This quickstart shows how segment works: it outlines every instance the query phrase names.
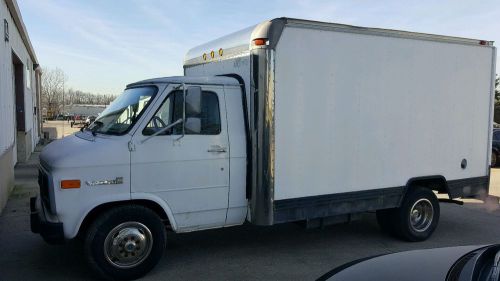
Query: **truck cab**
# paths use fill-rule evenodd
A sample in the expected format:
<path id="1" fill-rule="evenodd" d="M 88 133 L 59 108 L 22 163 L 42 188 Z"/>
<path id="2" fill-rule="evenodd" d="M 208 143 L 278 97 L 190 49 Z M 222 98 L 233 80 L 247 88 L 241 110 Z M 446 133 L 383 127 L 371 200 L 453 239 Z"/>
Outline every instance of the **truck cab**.
<path id="1" fill-rule="evenodd" d="M 128 85 L 123 94 L 105 110 L 95 122 L 87 129 L 48 145 L 40 155 L 39 179 L 41 188 L 40 198 L 32 199 L 32 227 L 51 243 L 74 238 L 93 226 L 96 215 L 120 206 L 125 209 L 131 206 L 148 208 L 161 222 L 177 232 L 183 232 L 243 224 L 247 214 L 247 205 L 245 179 L 246 175 L 246 141 L 241 86 L 236 79 L 225 77 L 172 77 L 146 80 Z M 142 222 L 141 226 L 127 225 L 111 233 L 130 233 L 109 243 L 109 258 L 117 258 L 112 252 L 120 252 L 111 245 L 134 239 L 146 243 L 149 235 L 153 238 L 152 229 Z M 131 266 L 126 262 L 117 260 L 118 266 Z M 131 250 L 129 255 L 141 255 Z"/>

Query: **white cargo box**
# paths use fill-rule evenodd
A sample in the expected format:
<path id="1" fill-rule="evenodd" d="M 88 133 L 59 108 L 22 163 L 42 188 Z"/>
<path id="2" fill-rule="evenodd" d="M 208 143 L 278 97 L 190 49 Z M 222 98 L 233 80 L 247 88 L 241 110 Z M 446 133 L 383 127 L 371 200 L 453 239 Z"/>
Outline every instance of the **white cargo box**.
<path id="1" fill-rule="evenodd" d="M 186 56 L 185 71 L 186 76 L 213 75 L 226 75 L 238 78 L 244 86 L 248 105 L 249 136 L 252 146 L 251 155 L 252 175 L 250 180 L 252 221 L 264 224 L 365 211 L 398 206 L 410 180 L 436 180 L 436 190 L 448 193 L 452 198 L 484 195 L 488 188 L 495 72 L 495 49 L 492 42 L 418 33 L 357 27 L 300 20 L 280 18 L 241 31 L 192 49 Z M 265 45 L 256 45 L 254 39 L 265 39 Z"/>

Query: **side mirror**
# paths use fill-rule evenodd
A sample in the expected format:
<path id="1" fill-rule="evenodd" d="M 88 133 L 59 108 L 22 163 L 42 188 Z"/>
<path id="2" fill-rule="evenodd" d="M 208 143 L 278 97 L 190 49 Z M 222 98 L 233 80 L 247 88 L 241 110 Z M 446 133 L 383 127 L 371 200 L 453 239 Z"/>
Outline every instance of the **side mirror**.
<path id="1" fill-rule="evenodd" d="M 201 108 L 202 92 L 201 87 L 197 86 L 191 86 L 193 87 L 188 87 L 186 93 L 186 110 L 185 114 L 186 118 L 193 117 L 198 117 L 201 113 L 202 109 Z"/>

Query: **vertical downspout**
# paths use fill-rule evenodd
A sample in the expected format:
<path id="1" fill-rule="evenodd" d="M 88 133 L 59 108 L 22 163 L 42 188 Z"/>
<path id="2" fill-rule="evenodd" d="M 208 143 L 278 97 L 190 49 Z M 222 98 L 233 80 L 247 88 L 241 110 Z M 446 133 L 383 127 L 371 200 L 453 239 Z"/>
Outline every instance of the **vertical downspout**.
<path id="1" fill-rule="evenodd" d="M 35 89 L 36 101 L 37 113 L 36 111 L 37 116 L 37 120 L 38 124 L 37 123 L 38 131 L 38 136 L 40 140 L 43 136 L 43 123 L 41 111 L 42 111 L 41 104 L 42 104 L 41 99 L 41 92 L 42 88 L 41 81 L 41 77 L 42 73 L 41 69 L 38 65 L 35 69 Z"/>

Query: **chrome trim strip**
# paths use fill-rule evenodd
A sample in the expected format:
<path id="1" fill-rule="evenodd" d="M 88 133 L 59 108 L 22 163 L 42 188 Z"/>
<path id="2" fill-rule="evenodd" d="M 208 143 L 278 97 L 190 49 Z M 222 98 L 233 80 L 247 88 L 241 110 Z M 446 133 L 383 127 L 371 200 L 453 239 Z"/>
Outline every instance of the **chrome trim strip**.
<path id="1" fill-rule="evenodd" d="M 252 191 L 250 207 L 251 213 L 251 222 L 257 225 L 272 225 L 274 222 L 273 207 L 274 185 L 274 76 L 274 62 L 273 51 L 269 49 L 260 48 L 252 50 L 251 57 L 252 76 L 250 99 L 251 109 L 253 113 L 250 123 L 252 142 Z"/>
<path id="2" fill-rule="evenodd" d="M 264 174 L 264 179 L 268 189 L 269 195 L 268 202 L 270 206 L 269 216 L 270 216 L 269 220 L 270 224 L 274 224 L 274 194 L 275 172 L 275 87 L 274 89 L 275 81 L 275 53 L 274 49 L 268 49 L 266 52 L 266 57 L 267 61 L 266 65 L 267 67 L 265 79 L 267 79 L 266 84 L 265 107 L 264 121 L 265 121 L 263 129 L 264 145 Z"/>

